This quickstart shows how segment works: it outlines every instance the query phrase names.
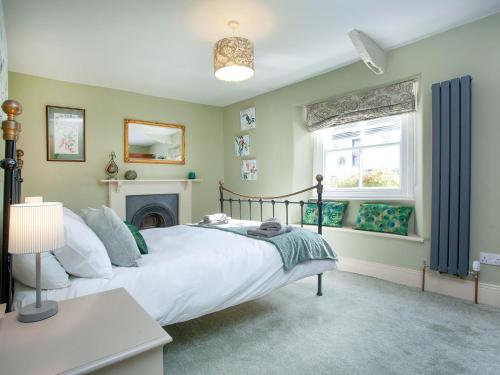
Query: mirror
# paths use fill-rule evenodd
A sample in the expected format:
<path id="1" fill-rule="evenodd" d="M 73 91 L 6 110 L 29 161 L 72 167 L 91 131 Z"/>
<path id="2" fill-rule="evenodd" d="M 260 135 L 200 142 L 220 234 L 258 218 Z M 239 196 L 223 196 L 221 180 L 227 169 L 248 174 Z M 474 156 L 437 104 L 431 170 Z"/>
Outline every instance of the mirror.
<path id="1" fill-rule="evenodd" d="M 125 119 L 125 162 L 146 163 L 173 164 L 185 164 L 185 126 L 157 122 L 153 122 Z"/>

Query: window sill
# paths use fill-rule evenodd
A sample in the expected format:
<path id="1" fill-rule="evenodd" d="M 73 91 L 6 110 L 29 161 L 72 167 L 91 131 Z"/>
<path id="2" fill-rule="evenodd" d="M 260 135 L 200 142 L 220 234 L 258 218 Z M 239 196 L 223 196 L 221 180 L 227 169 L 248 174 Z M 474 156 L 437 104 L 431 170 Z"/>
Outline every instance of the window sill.
<path id="1" fill-rule="evenodd" d="M 345 197 L 334 194 L 323 194 L 322 198 L 324 202 L 326 200 L 349 201 L 360 201 L 379 202 L 383 202 L 387 201 L 394 202 L 409 202 L 414 203 L 416 199 L 405 197 L 357 197 L 349 196 L 351 197 L 345 196 Z M 317 199 L 317 194 L 311 198 L 313 199 Z"/>
<path id="2" fill-rule="evenodd" d="M 351 227 L 328 227 L 322 226 L 323 232 L 344 232 L 373 237 L 389 238 L 389 239 L 419 243 L 424 243 L 425 239 L 415 234 L 410 234 L 407 236 L 386 233 L 380 232 L 376 232 L 366 231 L 354 229 Z M 315 225 L 304 225 L 304 228 L 310 230 L 314 231 L 318 227 Z M 293 226 L 300 227 L 300 224 L 293 224 Z"/>

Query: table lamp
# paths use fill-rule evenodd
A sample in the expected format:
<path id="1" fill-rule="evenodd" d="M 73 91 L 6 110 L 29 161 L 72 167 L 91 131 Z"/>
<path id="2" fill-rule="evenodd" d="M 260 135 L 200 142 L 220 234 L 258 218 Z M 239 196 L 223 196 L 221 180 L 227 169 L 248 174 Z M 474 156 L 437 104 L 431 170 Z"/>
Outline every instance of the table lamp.
<path id="1" fill-rule="evenodd" d="M 10 206 L 9 245 L 9 253 L 14 254 L 36 254 L 36 302 L 20 309 L 18 313 L 18 320 L 22 322 L 33 322 L 42 320 L 50 317 L 56 314 L 58 310 L 57 302 L 53 301 L 41 301 L 41 252 L 50 251 L 64 246 L 63 205 L 58 202 L 36 202 L 34 203 L 15 204 Z"/>

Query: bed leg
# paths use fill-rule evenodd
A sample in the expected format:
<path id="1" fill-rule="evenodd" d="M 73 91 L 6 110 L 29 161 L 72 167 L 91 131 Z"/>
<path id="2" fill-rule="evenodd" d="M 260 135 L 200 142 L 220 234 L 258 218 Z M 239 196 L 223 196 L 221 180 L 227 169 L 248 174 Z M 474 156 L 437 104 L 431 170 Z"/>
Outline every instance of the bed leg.
<path id="1" fill-rule="evenodd" d="M 321 296 L 323 295 L 322 290 L 322 273 L 321 273 L 317 275 L 318 277 L 317 294 L 317 296 Z"/>

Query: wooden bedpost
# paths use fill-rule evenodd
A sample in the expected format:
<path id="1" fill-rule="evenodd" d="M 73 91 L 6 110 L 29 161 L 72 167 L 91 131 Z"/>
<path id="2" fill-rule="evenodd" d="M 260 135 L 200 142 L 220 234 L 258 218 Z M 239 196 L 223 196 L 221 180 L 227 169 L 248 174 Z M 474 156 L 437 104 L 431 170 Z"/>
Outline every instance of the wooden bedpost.
<path id="1" fill-rule="evenodd" d="M 0 301 L 7 304 L 7 311 L 11 311 L 12 307 L 12 287 L 13 289 L 12 277 L 11 258 L 8 252 L 10 214 L 10 205 L 15 202 L 15 198 L 13 194 L 14 180 L 14 173 L 17 167 L 16 143 L 18 139 L 21 129 L 21 125 L 14 119 L 23 112 L 21 106 L 16 100 L 6 100 L 2 105 L 2 109 L 8 118 L 2 122 L 3 139 L 5 140 L 5 157 L 1 162 L 0 166 L 4 169 L 4 186 L 3 209 L 3 236 L 1 260 L 2 260 L 1 269 L 1 288 Z"/>
<path id="2" fill-rule="evenodd" d="M 224 203 L 223 192 L 223 188 L 224 182 L 221 180 L 219 180 L 219 190 L 220 196 L 219 200 L 220 202 L 220 212 L 223 213 L 224 211 Z"/>

